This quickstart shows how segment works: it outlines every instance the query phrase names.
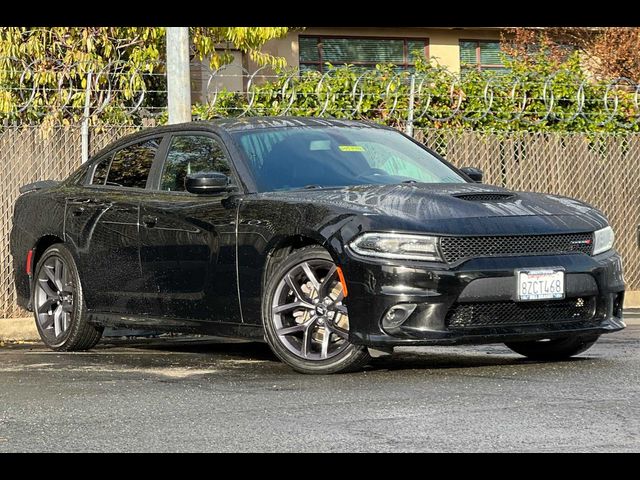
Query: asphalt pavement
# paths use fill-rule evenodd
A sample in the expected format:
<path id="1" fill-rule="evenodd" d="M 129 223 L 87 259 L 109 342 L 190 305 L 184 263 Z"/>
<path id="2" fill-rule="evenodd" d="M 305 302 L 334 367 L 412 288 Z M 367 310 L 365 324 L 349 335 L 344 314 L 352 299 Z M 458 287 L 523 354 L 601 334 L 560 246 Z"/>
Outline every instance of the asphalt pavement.
<path id="1" fill-rule="evenodd" d="M 363 372 L 329 376 L 303 376 L 280 364 L 263 343 L 222 342 L 211 338 L 178 338 L 126 341 L 111 340 L 86 353 L 55 353 L 37 344 L 6 345 L 0 348 L 0 452 L 45 451 L 187 451 L 348 452 L 371 451 L 573 451 L 588 452 L 640 451 L 640 325 L 633 325 L 621 332 L 605 336 L 579 358 L 557 363 L 527 361 L 502 345 L 399 349 L 392 358 L 377 359 Z"/>

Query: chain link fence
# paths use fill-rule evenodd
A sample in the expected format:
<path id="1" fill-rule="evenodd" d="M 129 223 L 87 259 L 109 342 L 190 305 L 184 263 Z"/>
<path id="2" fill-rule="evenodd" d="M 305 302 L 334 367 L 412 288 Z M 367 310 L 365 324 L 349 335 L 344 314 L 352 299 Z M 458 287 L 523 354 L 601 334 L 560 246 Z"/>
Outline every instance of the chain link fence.
<path id="1" fill-rule="evenodd" d="M 490 134 L 470 131 L 432 130 L 415 131 L 415 137 L 441 154 L 457 166 L 476 166 L 484 171 L 486 183 L 517 190 L 553 193 L 584 200 L 604 212 L 616 233 L 616 247 L 623 256 L 625 267 L 625 278 L 628 290 L 640 290 L 640 167 L 640 134 L 606 134 L 506 132 Z"/>
<path id="2" fill-rule="evenodd" d="M 415 130 L 414 136 L 459 166 L 476 166 L 484 170 L 486 183 L 522 190 L 556 193 L 584 200 L 601 209 L 608 217 L 616 232 L 616 245 L 625 260 L 627 289 L 640 290 L 640 250 L 638 246 L 638 229 L 640 218 L 640 134 L 598 134 L 505 132 L 497 133 L 486 133 L 440 129 Z M 20 316 L 25 314 L 16 307 L 12 260 L 9 251 L 9 238 L 14 203 L 21 185 L 41 179 L 62 179 L 81 164 L 81 129 L 77 126 L 47 128 L 32 126 L 19 127 L 5 127 L 0 132 L 0 317 Z M 102 126 L 91 131 L 90 151 L 95 152 L 121 136 L 141 128 L 133 126 Z"/>
<path id="3" fill-rule="evenodd" d="M 0 317 L 24 316 L 25 312 L 19 309 L 15 302 L 15 290 L 13 278 L 13 264 L 9 249 L 9 237 L 12 225 L 13 206 L 18 195 L 20 186 L 39 180 L 49 179 L 58 180 L 65 178 L 81 164 L 81 126 L 64 126 L 49 128 L 30 126 L 22 127 L 4 127 L 0 132 Z M 109 126 L 94 130 L 91 137 L 91 151 L 96 152 L 120 136 L 136 131 L 137 127 Z"/>

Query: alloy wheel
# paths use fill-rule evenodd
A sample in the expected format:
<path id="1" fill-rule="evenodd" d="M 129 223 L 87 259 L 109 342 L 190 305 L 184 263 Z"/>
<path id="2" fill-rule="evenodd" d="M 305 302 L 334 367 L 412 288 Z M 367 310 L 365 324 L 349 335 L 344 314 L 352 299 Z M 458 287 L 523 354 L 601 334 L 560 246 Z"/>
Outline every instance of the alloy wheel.
<path id="1" fill-rule="evenodd" d="M 272 314 L 276 332 L 281 342 L 290 352 L 305 360 L 324 360 L 337 356 L 349 346 L 348 335 L 349 323 L 347 309 L 343 304 L 344 294 L 335 263 L 321 258 L 302 262 L 288 270 L 277 286 L 272 303 Z"/>
<path id="2" fill-rule="evenodd" d="M 72 281 L 72 277 L 70 269 L 62 258 L 56 255 L 52 255 L 46 259 L 39 271 L 35 283 L 35 304 L 37 320 L 41 331 L 49 343 L 54 344 L 61 342 L 70 327 L 73 312 L 75 288 Z"/>

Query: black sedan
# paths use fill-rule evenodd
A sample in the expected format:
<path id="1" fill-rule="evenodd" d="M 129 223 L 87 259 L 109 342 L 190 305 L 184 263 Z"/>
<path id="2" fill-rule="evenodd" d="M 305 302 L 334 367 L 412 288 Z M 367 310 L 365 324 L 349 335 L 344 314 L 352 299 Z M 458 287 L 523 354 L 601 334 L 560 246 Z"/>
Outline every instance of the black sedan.
<path id="1" fill-rule="evenodd" d="M 601 334 L 621 330 L 624 287 L 621 259 L 613 248 L 614 234 L 601 212 L 582 202 L 561 196 L 512 191 L 480 183 L 481 171 L 471 168 L 457 169 L 427 148 L 396 130 L 362 122 L 283 117 L 230 119 L 159 127 L 128 136 L 104 149 L 62 182 L 44 181 L 24 186 L 15 206 L 11 243 L 19 304 L 33 310 L 42 341 L 55 350 L 85 350 L 99 342 L 104 326 L 140 327 L 267 340 L 276 355 L 299 372 L 328 373 L 358 369 L 374 355 L 390 354 L 395 346 L 438 345 L 503 342 L 516 352 L 535 359 L 560 359 L 579 354 L 591 346 Z"/>

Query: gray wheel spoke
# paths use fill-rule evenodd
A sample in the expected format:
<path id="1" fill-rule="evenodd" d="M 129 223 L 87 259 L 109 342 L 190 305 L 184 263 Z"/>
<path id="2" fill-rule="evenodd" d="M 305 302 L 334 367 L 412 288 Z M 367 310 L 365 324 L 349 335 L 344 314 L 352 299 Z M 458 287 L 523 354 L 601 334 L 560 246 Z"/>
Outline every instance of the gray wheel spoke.
<path id="1" fill-rule="evenodd" d="M 62 324 L 62 308 L 60 305 L 54 312 L 53 317 L 54 315 L 54 333 L 57 338 L 63 331 Z"/>
<path id="2" fill-rule="evenodd" d="M 63 276 L 64 264 L 57 258 L 55 258 L 54 275 L 54 283 L 56 287 L 57 287 L 59 291 L 63 290 Z"/>
<path id="3" fill-rule="evenodd" d="M 324 297 L 328 295 L 330 290 L 332 287 L 332 278 L 336 275 L 337 269 L 336 265 L 332 265 L 326 275 L 322 281 L 321 286 L 320 296 Z"/>
<path id="4" fill-rule="evenodd" d="M 47 279 L 40 279 L 38 280 L 39 286 L 44 292 L 48 298 L 57 298 L 57 293 L 52 290 L 48 283 L 50 281 Z"/>
<path id="5" fill-rule="evenodd" d="M 331 332 L 343 338 L 348 340 L 349 336 L 348 332 L 330 323 L 326 324 Z"/>
<path id="6" fill-rule="evenodd" d="M 304 329 L 304 333 L 302 341 L 301 349 L 301 353 L 304 358 L 308 358 L 311 351 L 312 331 L 312 327 L 311 325 Z"/>
<path id="7" fill-rule="evenodd" d="M 301 301 L 307 297 L 293 279 L 290 274 L 287 274 L 284 278 L 285 281 L 289 288 L 293 291 L 295 296 Z"/>
<path id="8" fill-rule="evenodd" d="M 321 349 L 321 358 L 326 359 L 328 355 L 328 349 L 329 347 L 331 334 L 330 330 L 325 327 L 323 337 Z"/>
<path id="9" fill-rule="evenodd" d="M 293 310 L 297 308 L 304 308 L 310 310 L 314 310 L 314 305 L 304 301 L 301 300 L 287 304 L 278 306 L 273 308 L 273 313 L 278 314 L 284 312 Z"/>
<path id="10" fill-rule="evenodd" d="M 58 286 L 56 284 L 55 270 L 54 272 L 54 268 L 48 265 L 44 265 L 43 269 L 46 275 L 51 282 L 54 286 Z M 42 282 L 45 279 L 41 279 Z"/>
<path id="11" fill-rule="evenodd" d="M 70 276 L 70 269 L 68 268 L 64 268 L 63 281 L 63 290 L 70 292 L 73 292 L 74 289 L 72 283 Z"/>
<path id="12" fill-rule="evenodd" d="M 341 287 L 340 291 L 337 296 L 334 300 L 335 302 L 339 302 L 343 300 L 344 298 L 344 291 Z M 346 314 L 346 307 L 344 313 Z"/>
<path id="13" fill-rule="evenodd" d="M 341 313 L 345 315 L 349 315 L 348 314 L 346 306 L 342 305 L 336 305 L 335 308 Z"/>
<path id="14" fill-rule="evenodd" d="M 304 324 L 300 324 L 290 327 L 282 328 L 277 330 L 277 334 L 280 335 L 290 335 L 295 333 L 300 332 L 305 330 L 305 326 Z"/>
<path id="15" fill-rule="evenodd" d="M 303 262 L 301 266 L 306 275 L 308 279 L 312 284 L 315 290 L 319 292 L 320 290 L 320 283 L 315 275 L 315 274 L 309 265 L 308 262 Z"/>
<path id="16" fill-rule="evenodd" d="M 64 332 L 68 329 L 70 321 L 70 314 L 68 311 L 64 310 L 62 312 L 62 331 Z"/>

